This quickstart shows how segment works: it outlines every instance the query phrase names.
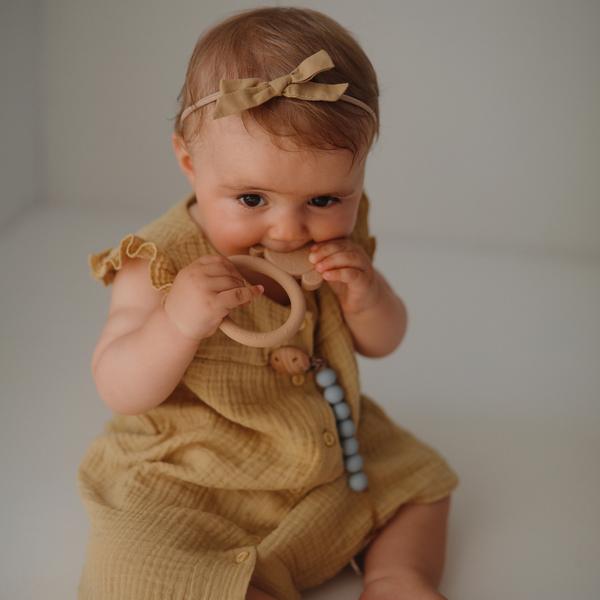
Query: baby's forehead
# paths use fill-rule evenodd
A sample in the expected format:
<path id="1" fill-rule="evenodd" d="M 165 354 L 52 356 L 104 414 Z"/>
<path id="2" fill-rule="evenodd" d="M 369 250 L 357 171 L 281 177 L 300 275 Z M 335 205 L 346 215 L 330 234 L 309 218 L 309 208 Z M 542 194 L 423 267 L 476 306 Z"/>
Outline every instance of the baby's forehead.
<path id="1" fill-rule="evenodd" d="M 205 161 L 218 162 L 272 163 L 283 167 L 307 164 L 312 168 L 318 167 L 339 169 L 344 168 L 349 172 L 352 164 L 352 155 L 350 151 L 338 148 L 326 149 L 303 146 L 293 142 L 293 136 L 275 136 L 266 132 L 257 124 L 250 120 L 246 120 L 246 127 L 238 115 L 231 115 L 220 119 L 206 119 L 195 145 L 196 151 Z"/>
<path id="2" fill-rule="evenodd" d="M 312 153 L 308 150 L 299 148 L 290 138 L 284 135 L 276 136 L 268 133 L 254 121 L 250 119 L 243 120 L 239 115 L 230 115 L 224 118 L 214 119 L 210 116 L 204 121 L 199 141 L 201 145 L 216 147 L 234 145 L 258 148 L 262 147 L 267 148 L 276 147 L 279 151 L 286 150 L 290 152 L 299 152 Z"/>

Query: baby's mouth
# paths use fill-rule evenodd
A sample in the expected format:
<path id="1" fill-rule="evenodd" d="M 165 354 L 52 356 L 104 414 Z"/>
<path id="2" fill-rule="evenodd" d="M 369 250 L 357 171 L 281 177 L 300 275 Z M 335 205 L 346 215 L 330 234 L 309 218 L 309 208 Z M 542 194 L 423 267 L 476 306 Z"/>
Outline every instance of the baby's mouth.
<path id="1" fill-rule="evenodd" d="M 321 274 L 315 270 L 313 263 L 308 259 L 312 243 L 307 243 L 288 252 L 284 252 L 272 249 L 258 244 L 249 248 L 249 255 L 264 259 L 271 263 L 275 266 L 297 279 L 301 279 L 301 285 L 304 290 L 314 290 L 320 287 L 323 280 Z"/>
<path id="2" fill-rule="evenodd" d="M 254 247 L 263 247 L 270 250 L 275 252 L 286 253 L 293 252 L 304 248 L 313 243 L 309 241 L 302 244 L 291 245 L 287 246 L 280 246 L 274 245 L 265 246 L 258 244 Z"/>

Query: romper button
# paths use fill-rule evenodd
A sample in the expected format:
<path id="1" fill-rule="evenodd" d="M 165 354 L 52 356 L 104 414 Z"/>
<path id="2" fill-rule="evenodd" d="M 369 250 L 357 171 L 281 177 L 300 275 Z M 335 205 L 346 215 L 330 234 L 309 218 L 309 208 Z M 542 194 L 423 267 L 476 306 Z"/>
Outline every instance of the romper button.
<path id="1" fill-rule="evenodd" d="M 297 386 L 301 386 L 304 382 L 305 378 L 303 374 L 294 374 L 291 378 L 292 383 Z"/>
<path id="2" fill-rule="evenodd" d="M 323 436 L 324 442 L 326 446 L 331 447 L 336 444 L 336 439 L 334 435 L 329 431 L 324 431 Z"/>
<path id="3" fill-rule="evenodd" d="M 241 551 L 243 552 L 238 553 L 235 559 L 237 563 L 240 563 L 246 560 L 249 556 L 249 552 L 245 551 Z"/>

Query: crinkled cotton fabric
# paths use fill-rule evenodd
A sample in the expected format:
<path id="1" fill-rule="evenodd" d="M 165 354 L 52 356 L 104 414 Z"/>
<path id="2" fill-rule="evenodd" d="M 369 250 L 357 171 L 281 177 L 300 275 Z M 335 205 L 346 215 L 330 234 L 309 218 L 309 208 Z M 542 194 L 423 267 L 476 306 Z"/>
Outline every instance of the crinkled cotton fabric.
<path id="1" fill-rule="evenodd" d="M 250 583 L 281 600 L 299 600 L 301 591 L 332 578 L 360 553 L 402 504 L 409 502 L 434 502 L 450 494 L 459 482 L 456 474 L 439 452 L 396 424 L 372 398 L 361 392 L 352 338 L 332 289 L 325 281 L 318 290 L 304 292 L 308 308 L 301 328 L 285 345 L 294 345 L 312 356 L 322 356 L 335 371 L 351 410 L 369 488 L 359 493 L 349 488 L 335 417 L 310 371 L 299 377 L 277 372 L 268 363 L 273 348 L 244 347 L 219 331 L 202 341 L 178 385 L 164 403 L 137 416 L 114 414 L 88 448 L 77 471 L 80 494 L 90 520 L 90 533 L 78 594 L 80 600 L 123 600 L 178 599 L 243 600 Z M 148 260 L 148 276 L 154 288 L 167 294 L 179 270 L 202 255 L 219 254 L 188 212 L 196 197 L 192 194 L 177 202 L 156 219 L 104 251 L 88 256 L 92 275 L 108 286 L 128 257 Z M 291 309 L 263 295 L 229 314 L 243 328 L 261 331 L 273 330 L 287 319 Z M 376 244 L 368 229 L 369 198 L 363 193 L 353 237 L 373 259 Z"/>

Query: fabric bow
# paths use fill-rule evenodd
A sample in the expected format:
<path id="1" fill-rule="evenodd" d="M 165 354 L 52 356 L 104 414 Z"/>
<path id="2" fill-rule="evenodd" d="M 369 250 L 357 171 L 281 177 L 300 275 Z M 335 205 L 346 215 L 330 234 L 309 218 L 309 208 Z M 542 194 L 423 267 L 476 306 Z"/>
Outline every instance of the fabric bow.
<path id="1" fill-rule="evenodd" d="M 269 81 L 262 81 L 258 78 L 250 78 L 227 80 L 221 80 L 219 88 L 220 95 L 215 106 L 214 119 L 241 112 L 249 108 L 257 106 L 277 96 L 283 96 L 307 100 L 336 101 L 342 96 L 348 87 L 349 83 L 329 84 L 312 82 L 308 81 L 322 71 L 329 70 L 335 66 L 330 56 L 325 50 L 321 49 L 301 62 L 292 72 Z"/>

